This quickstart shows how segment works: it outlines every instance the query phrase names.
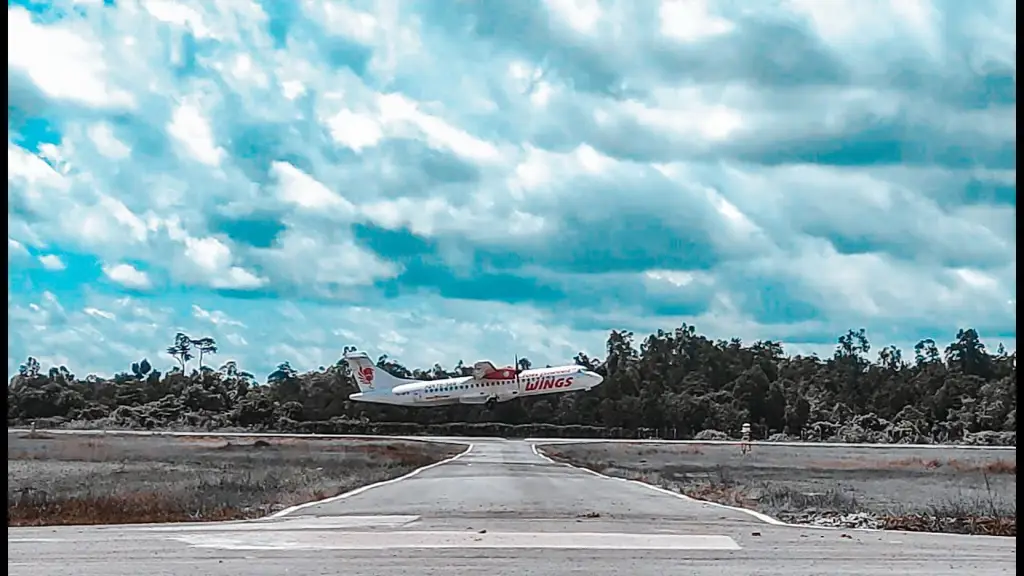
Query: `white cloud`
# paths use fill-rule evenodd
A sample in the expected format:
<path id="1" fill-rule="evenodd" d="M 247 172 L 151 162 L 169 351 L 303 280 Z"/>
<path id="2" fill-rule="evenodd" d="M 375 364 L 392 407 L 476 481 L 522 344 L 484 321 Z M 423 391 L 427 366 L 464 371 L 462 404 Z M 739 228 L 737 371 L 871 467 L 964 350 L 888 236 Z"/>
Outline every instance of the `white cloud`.
<path id="1" fill-rule="evenodd" d="M 245 327 L 244 323 L 233 319 L 223 312 L 218 310 L 207 310 L 197 305 L 193 304 L 191 308 L 193 317 L 209 322 L 214 325 L 227 326 Z"/>
<path id="2" fill-rule="evenodd" d="M 197 38 L 217 38 L 217 36 L 211 29 L 207 27 L 200 12 L 186 5 L 165 0 L 146 0 L 143 5 L 145 9 L 155 18 L 163 22 L 188 28 Z"/>
<path id="3" fill-rule="evenodd" d="M 179 141 L 182 146 L 198 161 L 211 166 L 218 166 L 224 153 L 223 149 L 217 146 L 208 120 L 204 118 L 197 106 L 189 102 L 182 102 L 175 108 L 171 121 L 167 128 L 168 133 Z"/>
<path id="4" fill-rule="evenodd" d="M 8 6 L 8 40 L 9 68 L 27 74 L 39 89 L 52 98 L 94 106 L 130 107 L 134 105 L 134 98 L 128 93 L 111 84 L 107 77 L 108 64 L 104 56 L 101 44 L 94 38 L 84 37 L 75 31 L 59 24 L 41 25 L 33 21 L 28 11 L 23 8 Z"/>
<path id="5" fill-rule="evenodd" d="M 278 246 L 272 249 L 256 251 L 261 262 L 277 270 L 281 280 L 292 285 L 317 287 L 321 296 L 330 295 L 333 290 L 332 286 L 350 287 L 369 284 L 376 280 L 391 278 L 397 275 L 399 270 L 397 266 L 381 259 L 371 252 L 361 248 L 348 239 L 333 243 L 320 236 L 290 230 L 283 233 L 278 239 Z"/>
<path id="6" fill-rule="evenodd" d="M 92 307 L 86 307 L 81 311 L 85 314 L 93 317 L 100 318 L 108 320 L 116 320 L 116 316 L 112 313 Z"/>
<path id="7" fill-rule="evenodd" d="M 129 264 L 121 263 L 120 264 L 104 265 L 102 269 L 104 274 L 112 281 L 128 288 L 139 289 L 146 289 L 151 287 L 151 281 L 147 273 L 139 270 Z"/>
<path id="8" fill-rule="evenodd" d="M 335 141 L 359 152 L 368 147 L 373 147 L 381 141 L 383 134 L 381 126 L 373 119 L 367 115 L 355 113 L 349 110 L 342 110 L 327 120 L 331 135 Z"/>
<path id="9" fill-rule="evenodd" d="M 212 237 L 186 237 L 182 240 L 185 246 L 183 255 L 190 279 L 199 284 L 204 284 L 213 288 L 246 290 L 259 287 L 266 283 L 264 279 L 241 267 L 233 264 L 234 258 L 230 247 L 218 238 Z"/>
<path id="10" fill-rule="evenodd" d="M 595 27 L 604 15 L 600 5 L 596 0 L 547 0 L 546 3 L 548 8 L 556 17 L 564 22 L 572 29 L 577 32 L 588 33 L 593 31 Z"/>
<path id="11" fill-rule="evenodd" d="M 329 189 L 322 183 L 287 162 L 273 162 L 270 167 L 271 172 L 278 180 L 278 194 L 283 201 L 294 204 L 302 208 L 320 212 L 331 211 L 350 217 L 355 210 L 353 205 L 341 195 Z"/>
<path id="12" fill-rule="evenodd" d="M 47 270 L 54 271 L 64 270 L 67 266 L 59 256 L 52 254 L 38 256 L 39 261 Z"/>
<path id="13" fill-rule="evenodd" d="M 440 117 L 421 111 L 417 103 L 411 101 L 402 94 L 389 93 L 378 96 L 377 105 L 382 121 L 394 127 L 397 132 L 403 133 L 405 128 L 415 128 L 416 132 L 409 135 L 416 135 L 424 138 L 431 147 L 450 151 L 466 159 L 476 161 L 494 161 L 500 159 L 501 153 L 493 144 L 476 137 L 466 131 L 453 126 Z"/>
<path id="14" fill-rule="evenodd" d="M 113 160 L 122 160 L 128 157 L 132 150 L 115 136 L 109 124 L 103 123 L 99 123 L 90 126 L 88 130 L 89 136 L 100 153 Z"/>
<path id="15" fill-rule="evenodd" d="M 15 258 L 20 258 L 28 256 L 28 251 L 22 243 L 9 237 L 8 239 L 8 256 L 9 260 L 13 260 Z"/>
<path id="16" fill-rule="evenodd" d="M 674 40 L 689 42 L 698 41 L 710 37 L 729 33 L 736 27 L 728 20 L 710 13 L 707 0 L 661 0 L 659 8 L 660 32 Z"/>

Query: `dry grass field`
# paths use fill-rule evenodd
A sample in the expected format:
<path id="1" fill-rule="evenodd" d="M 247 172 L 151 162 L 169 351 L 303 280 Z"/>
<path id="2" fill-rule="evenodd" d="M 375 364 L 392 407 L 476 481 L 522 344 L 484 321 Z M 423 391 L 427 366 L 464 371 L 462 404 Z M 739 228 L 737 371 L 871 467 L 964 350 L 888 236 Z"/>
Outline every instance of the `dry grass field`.
<path id="1" fill-rule="evenodd" d="M 1016 454 L 1014 450 L 838 448 L 809 444 L 804 447 L 757 445 L 745 456 L 736 445 L 585 443 L 538 445 L 539 450 L 556 460 L 587 468 L 609 475 L 645 481 L 705 500 L 757 510 L 789 522 L 837 526 L 1005 535 L 1016 536 Z"/>
<path id="2" fill-rule="evenodd" d="M 336 495 L 367 484 L 401 476 L 415 469 L 454 455 L 465 448 L 459 445 L 395 440 L 359 440 L 234 437 L 230 438 L 151 436 L 82 436 L 8 433 L 8 526 L 234 520 L 260 517 L 292 505 Z"/>

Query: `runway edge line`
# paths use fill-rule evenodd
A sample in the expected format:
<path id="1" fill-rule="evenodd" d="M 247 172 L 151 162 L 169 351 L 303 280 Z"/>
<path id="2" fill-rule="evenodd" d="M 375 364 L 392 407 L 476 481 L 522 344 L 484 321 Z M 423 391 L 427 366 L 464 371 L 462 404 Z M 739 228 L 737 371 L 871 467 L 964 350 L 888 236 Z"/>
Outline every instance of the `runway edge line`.
<path id="1" fill-rule="evenodd" d="M 465 450 L 453 456 L 416 469 L 402 476 L 362 486 L 344 493 L 323 499 L 303 503 L 283 509 L 263 518 L 259 518 L 258 521 L 272 520 L 281 518 L 300 510 L 314 506 L 336 502 L 357 495 L 372 489 L 400 482 L 414 477 L 423 472 L 455 461 L 470 453 L 475 444 L 468 443 Z"/>

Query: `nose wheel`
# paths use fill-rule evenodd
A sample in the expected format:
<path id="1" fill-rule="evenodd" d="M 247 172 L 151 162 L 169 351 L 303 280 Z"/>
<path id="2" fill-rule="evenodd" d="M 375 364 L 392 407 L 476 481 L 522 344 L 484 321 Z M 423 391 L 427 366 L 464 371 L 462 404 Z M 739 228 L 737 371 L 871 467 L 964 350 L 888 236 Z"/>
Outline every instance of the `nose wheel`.
<path id="1" fill-rule="evenodd" d="M 497 403 L 496 399 L 492 397 L 487 400 L 485 404 L 485 408 L 488 410 L 493 410 L 495 407 Z"/>

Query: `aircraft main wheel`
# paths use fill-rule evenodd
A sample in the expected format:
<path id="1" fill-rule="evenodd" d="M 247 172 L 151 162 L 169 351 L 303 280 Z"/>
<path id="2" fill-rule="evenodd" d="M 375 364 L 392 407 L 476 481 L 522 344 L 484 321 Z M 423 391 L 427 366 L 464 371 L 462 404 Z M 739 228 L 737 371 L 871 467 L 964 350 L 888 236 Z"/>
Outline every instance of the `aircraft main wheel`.
<path id="1" fill-rule="evenodd" d="M 495 408 L 496 404 L 496 399 L 492 398 L 491 398 L 486 401 L 485 406 L 488 410 L 492 410 Z"/>

